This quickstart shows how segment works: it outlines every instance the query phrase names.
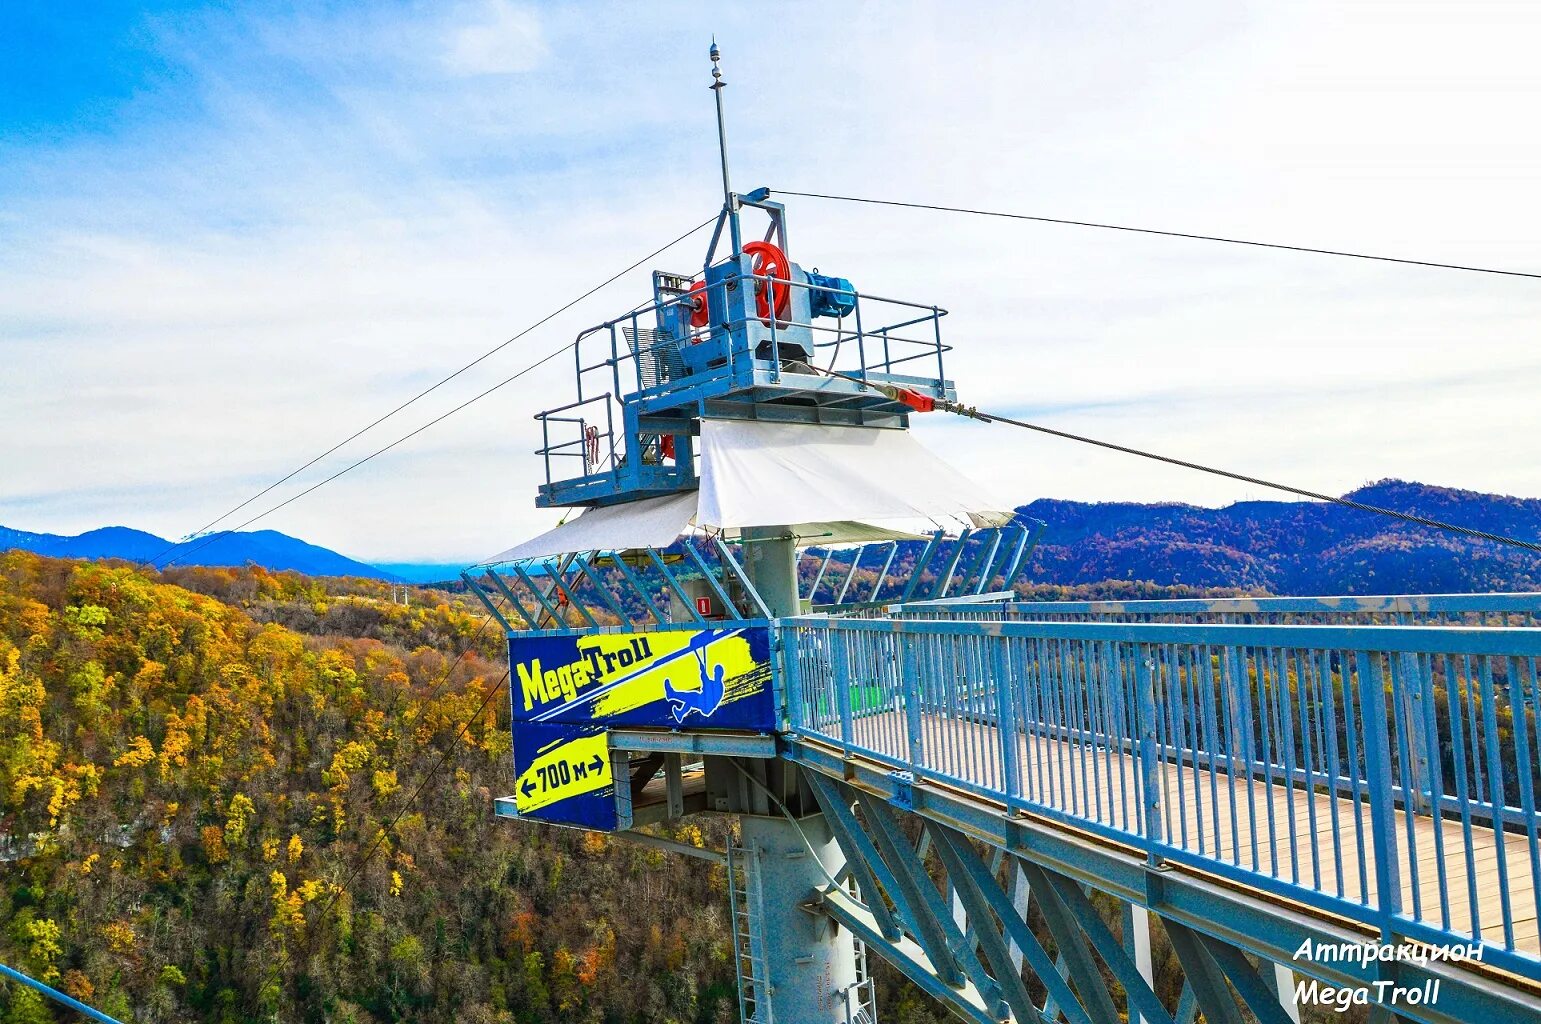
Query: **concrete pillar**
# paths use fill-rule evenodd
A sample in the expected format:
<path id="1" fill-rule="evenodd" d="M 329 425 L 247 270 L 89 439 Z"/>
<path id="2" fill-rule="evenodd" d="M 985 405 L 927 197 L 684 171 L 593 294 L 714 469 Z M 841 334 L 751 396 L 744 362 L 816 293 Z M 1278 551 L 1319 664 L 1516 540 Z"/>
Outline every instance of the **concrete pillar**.
<path id="1" fill-rule="evenodd" d="M 844 864 L 843 854 L 831 836 L 822 813 L 804 818 L 796 825 L 784 817 L 742 816 L 742 845 L 748 860 L 746 894 L 749 912 L 751 952 L 766 976 L 758 980 L 765 988 L 775 1021 L 803 1024 L 846 1024 L 845 991 L 858 980 L 853 936 L 827 918 L 800 909 L 816 889 L 825 888 Z"/>

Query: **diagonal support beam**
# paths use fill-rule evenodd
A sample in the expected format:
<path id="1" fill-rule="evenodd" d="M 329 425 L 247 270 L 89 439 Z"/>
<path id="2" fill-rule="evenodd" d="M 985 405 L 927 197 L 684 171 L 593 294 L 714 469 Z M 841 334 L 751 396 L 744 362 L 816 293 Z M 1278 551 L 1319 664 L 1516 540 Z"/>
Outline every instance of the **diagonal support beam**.
<path id="1" fill-rule="evenodd" d="M 1199 939 L 1244 1002 L 1261 1024 L 1294 1024 L 1272 987 L 1267 983 L 1253 964 L 1235 947 L 1198 933 Z"/>
<path id="2" fill-rule="evenodd" d="M 880 951 L 883 958 L 917 985 L 920 989 L 943 1003 L 965 1020 L 978 1024 L 1001 1024 L 1001 1017 L 991 1009 L 994 1000 L 985 1000 L 967 980 L 957 987 L 945 985 L 941 980 L 938 971 L 921 946 L 907 936 L 891 942 L 886 940 L 878 933 L 866 908 L 858 906 L 849 894 L 840 890 L 829 890 L 822 895 L 820 905 L 824 913 L 847 928 L 871 950 Z"/>
<path id="3" fill-rule="evenodd" d="M 636 594 L 646 610 L 656 623 L 661 625 L 666 623 L 665 617 L 661 614 L 637 575 L 627 563 L 623 552 L 614 552 L 613 561 L 616 568 Z"/>
<path id="4" fill-rule="evenodd" d="M 952 918 L 940 892 L 932 883 L 922 859 L 912 855 L 892 811 L 887 804 L 861 791 L 855 791 L 880 852 L 890 864 L 897 882 L 904 890 L 922 930 L 941 940 L 947 953 L 986 999 L 1004 1016 L 1008 1010 L 1001 1000 L 999 987 L 985 970 L 965 935 Z M 930 834 L 922 830 L 922 837 Z"/>
<path id="5" fill-rule="evenodd" d="M 583 576 L 591 582 L 602 603 L 615 615 L 620 623 L 632 628 L 636 628 L 628 614 L 610 592 L 609 587 L 596 571 L 591 568 L 588 557 L 581 554 L 575 558 L 575 562 Z M 594 558 L 600 553 L 595 551 Z"/>
<path id="6" fill-rule="evenodd" d="M 931 885 L 921 869 L 917 878 L 917 863 L 886 807 L 858 790 L 856 796 L 864 816 L 871 827 L 871 836 L 879 862 L 884 864 L 895 887 L 891 892 L 908 910 L 909 923 L 914 927 L 915 935 L 944 983 L 951 987 L 960 987 L 965 981 L 964 972 L 949 940 L 956 931 L 938 894 L 931 890 L 932 900 L 925 899 Z M 961 946 L 962 936 L 957 935 L 957 942 Z"/>
<path id="7" fill-rule="evenodd" d="M 1140 970 L 1099 915 L 1086 893 L 1073 881 L 1055 873 L 1045 871 L 1045 876 L 1061 900 L 1074 915 L 1091 944 L 1125 990 L 1132 1016 L 1136 1011 L 1149 1024 L 1173 1024 L 1173 1020 Z"/>
<path id="8" fill-rule="evenodd" d="M 991 968 L 1004 1000 L 1016 1019 L 1025 1022 L 1043 1017 L 1042 1011 L 1035 1005 L 1018 971 L 1013 969 L 1011 953 L 1003 934 L 997 930 L 990 917 L 992 910 L 1003 920 L 1015 915 L 1005 894 L 994 883 L 987 889 L 981 885 L 981 878 L 994 882 L 993 876 L 978 859 L 968 841 L 935 822 L 927 821 L 924 826 L 933 836 L 933 846 L 942 862 L 955 892 L 965 911 L 971 934 L 977 938 L 980 949 Z M 1066 1015 L 1074 1022 L 1079 1019 L 1074 1013 Z"/>
<path id="9" fill-rule="evenodd" d="M 468 572 L 462 572 L 461 577 L 467 585 L 470 591 L 504 630 L 505 635 L 513 630 L 507 619 Z"/>
<path id="10" fill-rule="evenodd" d="M 516 596 L 512 590 L 507 584 L 492 568 L 488 568 L 485 573 L 485 577 L 491 579 L 494 584 L 513 608 L 517 611 L 526 625 L 522 628 L 533 629 L 539 629 L 538 616 L 532 614 Z"/>
<path id="11" fill-rule="evenodd" d="M 1207 1024 L 1246 1024 L 1238 1006 L 1228 987 L 1225 975 L 1202 940 L 1199 933 L 1173 921 L 1163 918 L 1163 922 L 1174 950 L 1181 964 L 1197 1006 Z"/>
<path id="12" fill-rule="evenodd" d="M 902 930 L 885 903 L 884 888 L 895 894 L 898 887 L 880 886 L 877 871 L 887 872 L 872 843 L 862 831 L 847 800 L 840 793 L 836 783 L 822 775 L 804 770 L 805 779 L 824 815 L 832 835 L 845 857 L 846 867 L 856 879 L 857 885 L 884 939 L 892 943 L 902 937 Z M 907 922 L 910 918 L 909 911 L 894 895 L 895 902 Z"/>
<path id="13" fill-rule="evenodd" d="M 1063 957 L 1052 958 L 1026 923 L 1030 886 L 1023 875 L 1008 899 L 992 872 L 988 874 L 973 873 L 973 881 L 997 906 L 1010 908 L 1009 912 L 998 914 L 1010 945 L 1012 973 L 1020 973 L 1023 959 L 1045 986 L 1048 998 L 1039 1016 L 1055 1022 L 1060 1016 L 1060 1002 L 1065 1004 L 1064 1016 L 1072 1024 L 1090 1024 L 1091 1019 L 1069 985 Z M 929 843 L 930 830 L 921 834 Z M 968 861 L 963 865 L 968 871 Z"/>
<path id="14" fill-rule="evenodd" d="M 1038 897 L 1039 906 L 1060 953 L 1064 957 L 1077 993 L 1090 1016 L 1095 1022 L 1118 1022 L 1122 1020 L 1101 971 L 1094 958 L 1076 916 L 1061 897 L 1059 890 L 1053 886 L 1049 872 L 1024 859 L 1022 865 L 1033 891 Z"/>
<path id="15" fill-rule="evenodd" d="M 1177 1010 L 1175 1014 L 1175 1024 L 1195 1024 L 1198 1010 L 1197 1001 L 1194 991 L 1190 983 L 1185 980 L 1179 999 Z"/>

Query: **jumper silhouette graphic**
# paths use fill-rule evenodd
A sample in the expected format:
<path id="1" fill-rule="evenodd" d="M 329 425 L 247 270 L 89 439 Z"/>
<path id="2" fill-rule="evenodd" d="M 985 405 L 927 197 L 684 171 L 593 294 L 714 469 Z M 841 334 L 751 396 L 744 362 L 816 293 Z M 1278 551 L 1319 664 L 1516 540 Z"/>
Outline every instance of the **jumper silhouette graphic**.
<path id="1" fill-rule="evenodd" d="M 700 687 L 696 690 L 678 690 L 671 680 L 665 680 L 665 696 L 671 706 L 672 714 L 676 722 L 683 722 L 686 717 L 693 712 L 704 718 L 710 717 L 722 703 L 725 691 L 725 666 L 719 663 L 708 673 L 706 665 L 706 651 L 698 648 L 695 652 L 700 676 Z"/>

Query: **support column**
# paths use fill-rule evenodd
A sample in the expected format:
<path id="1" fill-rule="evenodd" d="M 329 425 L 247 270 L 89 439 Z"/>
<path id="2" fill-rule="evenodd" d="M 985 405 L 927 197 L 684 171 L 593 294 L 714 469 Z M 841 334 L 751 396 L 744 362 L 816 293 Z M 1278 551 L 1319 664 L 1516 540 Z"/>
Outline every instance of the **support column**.
<path id="1" fill-rule="evenodd" d="M 1124 947 L 1133 960 L 1141 977 L 1154 989 L 1154 976 L 1149 913 L 1145 908 L 1129 903 L 1123 903 Z M 1144 1024 L 1156 1024 L 1134 1014 L 1133 1019 Z"/>
<path id="2" fill-rule="evenodd" d="M 1301 1020 L 1300 1008 L 1295 999 L 1295 975 L 1292 969 L 1285 964 L 1275 963 L 1271 973 L 1264 971 L 1264 978 L 1284 1009 L 1286 1014 L 1294 1024 L 1300 1024 Z"/>
<path id="3" fill-rule="evenodd" d="M 743 555 L 745 572 L 772 615 L 776 617 L 793 616 L 800 613 L 798 594 L 796 537 L 789 526 L 746 528 L 743 532 Z"/>
<path id="4" fill-rule="evenodd" d="M 801 909 L 816 890 L 826 888 L 845 862 L 822 813 L 801 819 L 797 826 L 784 817 L 742 816 L 742 846 L 749 861 L 746 889 L 751 949 L 765 971 L 764 990 L 771 1011 L 770 1020 L 800 1024 L 846 1024 L 846 993 L 859 981 L 852 934 L 823 915 Z"/>

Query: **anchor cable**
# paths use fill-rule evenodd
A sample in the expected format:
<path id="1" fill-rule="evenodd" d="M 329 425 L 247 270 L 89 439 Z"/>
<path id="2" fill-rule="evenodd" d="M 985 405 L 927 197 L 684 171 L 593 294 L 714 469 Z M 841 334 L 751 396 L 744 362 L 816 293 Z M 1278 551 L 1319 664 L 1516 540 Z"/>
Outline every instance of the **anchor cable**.
<path id="1" fill-rule="evenodd" d="M 830 375 L 868 387 L 921 411 L 933 408 L 988 423 L 998 423 L 1226 478 L 1386 517 L 1475 539 L 1488 541 L 1541 554 L 1541 544 L 1516 538 L 1297 487 L 1292 485 L 1066 431 L 1002 415 L 981 411 L 973 407 L 942 399 L 930 399 L 904 389 L 875 383 L 835 371 L 824 371 Z"/>
<path id="2" fill-rule="evenodd" d="M 780 195 L 943 212 L 1117 231 L 1122 232 L 1322 255 L 1338 256 L 1363 260 L 1541 280 L 1541 273 L 1519 271 L 1321 248 L 1108 223 L 961 207 L 778 189 L 767 190 Z"/>
<path id="3" fill-rule="evenodd" d="M 236 526 L 210 535 L 199 543 L 179 553 L 157 568 L 165 569 L 187 558 L 220 539 L 245 528 L 367 463 L 536 369 L 557 356 L 571 349 L 574 343 L 569 342 L 521 369 L 511 376 L 483 391 L 439 416 L 282 501 L 251 517 Z"/>

